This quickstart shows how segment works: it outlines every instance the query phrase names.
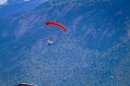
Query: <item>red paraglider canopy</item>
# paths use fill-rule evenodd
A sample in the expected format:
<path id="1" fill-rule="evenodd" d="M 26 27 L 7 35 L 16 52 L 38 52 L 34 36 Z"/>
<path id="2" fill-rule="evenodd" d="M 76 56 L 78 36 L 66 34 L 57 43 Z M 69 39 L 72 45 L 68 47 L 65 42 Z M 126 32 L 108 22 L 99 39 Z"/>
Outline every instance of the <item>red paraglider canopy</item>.
<path id="1" fill-rule="evenodd" d="M 48 21 L 44 24 L 49 25 L 54 25 L 59 27 L 65 32 L 66 32 L 66 28 L 61 24 L 55 21 Z"/>

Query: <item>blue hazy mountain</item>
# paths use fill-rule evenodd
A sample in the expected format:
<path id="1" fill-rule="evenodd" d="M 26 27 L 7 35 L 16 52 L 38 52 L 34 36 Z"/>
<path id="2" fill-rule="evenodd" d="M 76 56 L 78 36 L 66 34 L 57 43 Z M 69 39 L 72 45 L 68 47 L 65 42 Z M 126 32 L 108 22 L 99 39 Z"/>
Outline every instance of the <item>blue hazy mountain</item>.
<path id="1" fill-rule="evenodd" d="M 20 0 L 9 0 L 5 3 L 7 4 L 1 5 L 0 6 L 0 18 L 1 18 L 11 15 L 11 14 L 20 13 L 32 10 L 37 7 L 37 6 L 45 1 L 46 0 L 32 0 L 28 1 Z"/>
<path id="2" fill-rule="evenodd" d="M 112 1 L 114 0 L 98 1 L 85 0 L 77 1 L 65 1 L 49 0 L 49 1 L 39 5 L 38 7 L 33 10 L 22 13 L 14 14 L 10 16 L 0 19 L 0 71 L 0 86 L 11 86 L 15 84 L 20 82 L 36 84 L 39 86 L 130 86 L 130 24 L 130 1 L 128 0 Z M 45 26 L 45 21 L 53 20 L 61 23 L 67 28 L 67 32 L 61 31 L 63 30 L 55 26 Z M 47 44 L 49 37 L 53 37 L 54 41 L 52 45 L 48 46 Z"/>

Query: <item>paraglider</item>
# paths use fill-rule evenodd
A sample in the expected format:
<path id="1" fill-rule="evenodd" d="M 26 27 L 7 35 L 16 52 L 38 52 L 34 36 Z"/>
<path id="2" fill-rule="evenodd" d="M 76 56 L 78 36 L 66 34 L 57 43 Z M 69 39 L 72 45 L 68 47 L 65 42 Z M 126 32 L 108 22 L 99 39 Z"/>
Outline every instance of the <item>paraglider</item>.
<path id="1" fill-rule="evenodd" d="M 58 26 L 60 28 L 65 32 L 66 32 L 66 29 L 62 24 L 55 21 L 47 21 L 45 24 L 49 26 L 50 25 Z M 48 42 L 49 47 L 53 42 L 53 38 L 51 36 L 50 39 L 49 38 Z"/>
<path id="2" fill-rule="evenodd" d="M 49 47 L 53 42 L 53 38 L 51 36 L 50 39 L 49 38 L 48 42 Z"/>

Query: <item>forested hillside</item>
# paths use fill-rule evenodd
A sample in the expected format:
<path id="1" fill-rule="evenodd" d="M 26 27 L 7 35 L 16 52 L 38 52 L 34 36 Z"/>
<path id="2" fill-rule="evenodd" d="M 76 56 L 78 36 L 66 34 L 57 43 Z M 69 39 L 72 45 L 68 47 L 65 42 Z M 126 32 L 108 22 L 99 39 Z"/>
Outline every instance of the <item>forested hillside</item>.
<path id="1" fill-rule="evenodd" d="M 50 0 L 40 5 L 36 8 L 34 10 L 12 15 L 2 19 L 0 19 L 0 71 L 0 86 L 11 86 L 15 84 L 20 82 L 37 84 L 39 86 L 130 86 L 130 74 L 129 76 L 130 68 L 130 15 L 130 9 L 129 0 L 125 0 L 117 1 L 118 0 L 93 1 L 89 0 L 89 1 L 84 0 L 76 1 L 63 1 L 57 2 L 57 0 Z M 53 26 L 48 26 L 44 23 L 49 20 L 56 21 L 62 24 L 66 27 L 67 31 L 66 32 L 62 31 L 59 27 Z M 52 36 L 54 40 L 52 45 L 48 47 L 48 39 Z"/>

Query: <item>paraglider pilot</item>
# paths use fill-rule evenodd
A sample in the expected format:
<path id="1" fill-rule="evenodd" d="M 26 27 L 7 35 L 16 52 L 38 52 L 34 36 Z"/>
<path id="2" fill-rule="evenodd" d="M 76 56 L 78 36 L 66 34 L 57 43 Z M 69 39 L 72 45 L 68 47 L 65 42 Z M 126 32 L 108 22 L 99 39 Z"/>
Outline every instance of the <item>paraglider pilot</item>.
<path id="1" fill-rule="evenodd" d="M 51 36 L 50 39 L 49 38 L 48 42 L 49 47 L 53 42 L 53 38 Z"/>

